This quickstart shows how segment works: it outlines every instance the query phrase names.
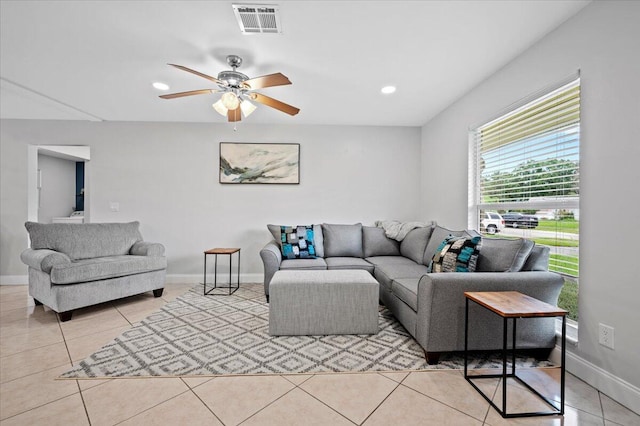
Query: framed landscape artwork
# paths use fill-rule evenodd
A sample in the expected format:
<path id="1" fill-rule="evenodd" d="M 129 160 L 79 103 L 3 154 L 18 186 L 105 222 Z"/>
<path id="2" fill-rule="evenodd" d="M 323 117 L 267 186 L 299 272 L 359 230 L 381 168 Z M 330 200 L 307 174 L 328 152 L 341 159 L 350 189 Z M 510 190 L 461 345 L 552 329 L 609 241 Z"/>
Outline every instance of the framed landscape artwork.
<path id="1" fill-rule="evenodd" d="M 287 143 L 242 143 L 220 142 L 220 164 L 219 183 L 232 184 L 299 184 L 300 145 Z"/>

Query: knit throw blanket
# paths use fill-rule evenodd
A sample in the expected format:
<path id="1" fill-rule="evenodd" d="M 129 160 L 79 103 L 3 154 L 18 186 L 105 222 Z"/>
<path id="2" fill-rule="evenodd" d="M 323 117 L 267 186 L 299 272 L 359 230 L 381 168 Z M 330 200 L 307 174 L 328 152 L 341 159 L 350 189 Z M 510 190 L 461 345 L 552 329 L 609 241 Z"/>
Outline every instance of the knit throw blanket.
<path id="1" fill-rule="evenodd" d="M 384 221 L 376 221 L 375 224 L 376 227 L 383 228 L 387 237 L 398 241 L 402 241 L 410 231 L 416 228 L 420 228 L 425 227 L 430 225 L 420 222 L 402 222 L 391 220 Z"/>

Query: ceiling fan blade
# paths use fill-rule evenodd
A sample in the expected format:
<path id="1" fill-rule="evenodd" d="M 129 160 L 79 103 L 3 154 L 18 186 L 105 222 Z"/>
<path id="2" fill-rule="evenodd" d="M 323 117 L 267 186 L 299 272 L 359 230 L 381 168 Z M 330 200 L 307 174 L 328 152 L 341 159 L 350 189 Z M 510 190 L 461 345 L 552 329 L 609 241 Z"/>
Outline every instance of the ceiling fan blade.
<path id="1" fill-rule="evenodd" d="M 300 110 L 300 109 L 287 104 L 275 99 L 259 93 L 251 93 L 250 95 L 251 99 L 255 101 L 286 113 L 293 116 L 297 114 Z"/>
<path id="2" fill-rule="evenodd" d="M 171 94 L 161 95 L 158 97 L 165 99 L 171 99 L 195 95 L 206 94 L 218 92 L 218 90 L 212 89 L 200 89 L 202 90 L 197 90 L 175 93 Z"/>
<path id="3" fill-rule="evenodd" d="M 229 123 L 230 122 L 234 122 L 241 121 L 241 110 L 239 107 L 234 110 L 228 110 L 227 115 Z"/>
<path id="4" fill-rule="evenodd" d="M 209 80 L 217 84 L 223 85 L 227 85 L 222 81 L 218 79 L 207 75 L 186 67 L 180 65 L 172 64 L 167 64 L 169 65 L 185 71 L 196 75 Z"/>
<path id="5" fill-rule="evenodd" d="M 249 86 L 250 89 L 254 90 L 268 87 L 285 85 L 292 84 L 290 80 L 284 75 L 280 73 L 276 73 L 257 77 L 244 81 L 243 84 Z"/>

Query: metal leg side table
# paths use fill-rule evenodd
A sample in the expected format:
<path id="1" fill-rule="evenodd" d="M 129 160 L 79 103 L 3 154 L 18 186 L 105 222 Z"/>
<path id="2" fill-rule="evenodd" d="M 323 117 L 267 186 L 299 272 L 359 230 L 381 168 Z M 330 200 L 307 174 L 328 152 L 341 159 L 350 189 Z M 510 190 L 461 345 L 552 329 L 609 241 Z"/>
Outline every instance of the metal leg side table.
<path id="1" fill-rule="evenodd" d="M 503 418 L 560 415 L 564 415 L 565 397 L 565 355 L 566 333 L 566 317 L 567 311 L 515 291 L 507 291 L 503 292 L 465 292 L 465 336 L 464 359 L 464 377 Z M 541 394 L 516 374 L 516 319 L 521 318 L 554 317 L 562 316 L 561 366 L 560 390 L 561 400 L 559 406 Z M 490 374 L 468 375 L 468 369 L 469 302 L 472 301 L 502 317 L 503 325 L 502 374 Z M 551 411 L 514 413 L 507 413 L 507 378 L 512 378 L 523 386 L 551 407 Z M 472 380 L 484 378 L 500 378 L 502 385 L 502 408 L 498 407 Z M 509 319 L 512 319 L 512 332 L 511 367 L 510 372 L 507 371 L 508 337 L 507 325 Z"/>
<path id="2" fill-rule="evenodd" d="M 219 289 L 229 289 L 228 296 L 234 293 L 239 289 L 240 283 L 240 248 L 215 248 L 204 251 L 204 279 L 203 283 L 204 291 L 203 289 L 204 295 L 228 295 L 224 293 L 214 293 L 214 290 Z M 218 286 L 217 283 L 218 255 L 229 255 L 229 277 L 228 286 Z M 207 291 L 207 255 L 215 255 L 214 266 L 214 282 L 212 287 Z M 237 282 L 235 287 L 232 286 L 232 257 L 234 253 L 237 253 Z"/>

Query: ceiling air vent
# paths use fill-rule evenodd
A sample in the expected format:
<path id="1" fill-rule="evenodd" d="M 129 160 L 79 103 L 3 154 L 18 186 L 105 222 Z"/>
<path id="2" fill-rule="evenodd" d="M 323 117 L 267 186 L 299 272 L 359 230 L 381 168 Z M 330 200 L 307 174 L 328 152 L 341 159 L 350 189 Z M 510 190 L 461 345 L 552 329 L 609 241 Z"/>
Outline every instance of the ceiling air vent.
<path id="1" fill-rule="evenodd" d="M 262 4 L 258 5 L 244 4 L 233 4 L 234 13 L 243 34 L 258 34 L 262 33 L 271 34 L 275 34 L 282 33 L 279 11 L 278 5 L 270 5 Z"/>

